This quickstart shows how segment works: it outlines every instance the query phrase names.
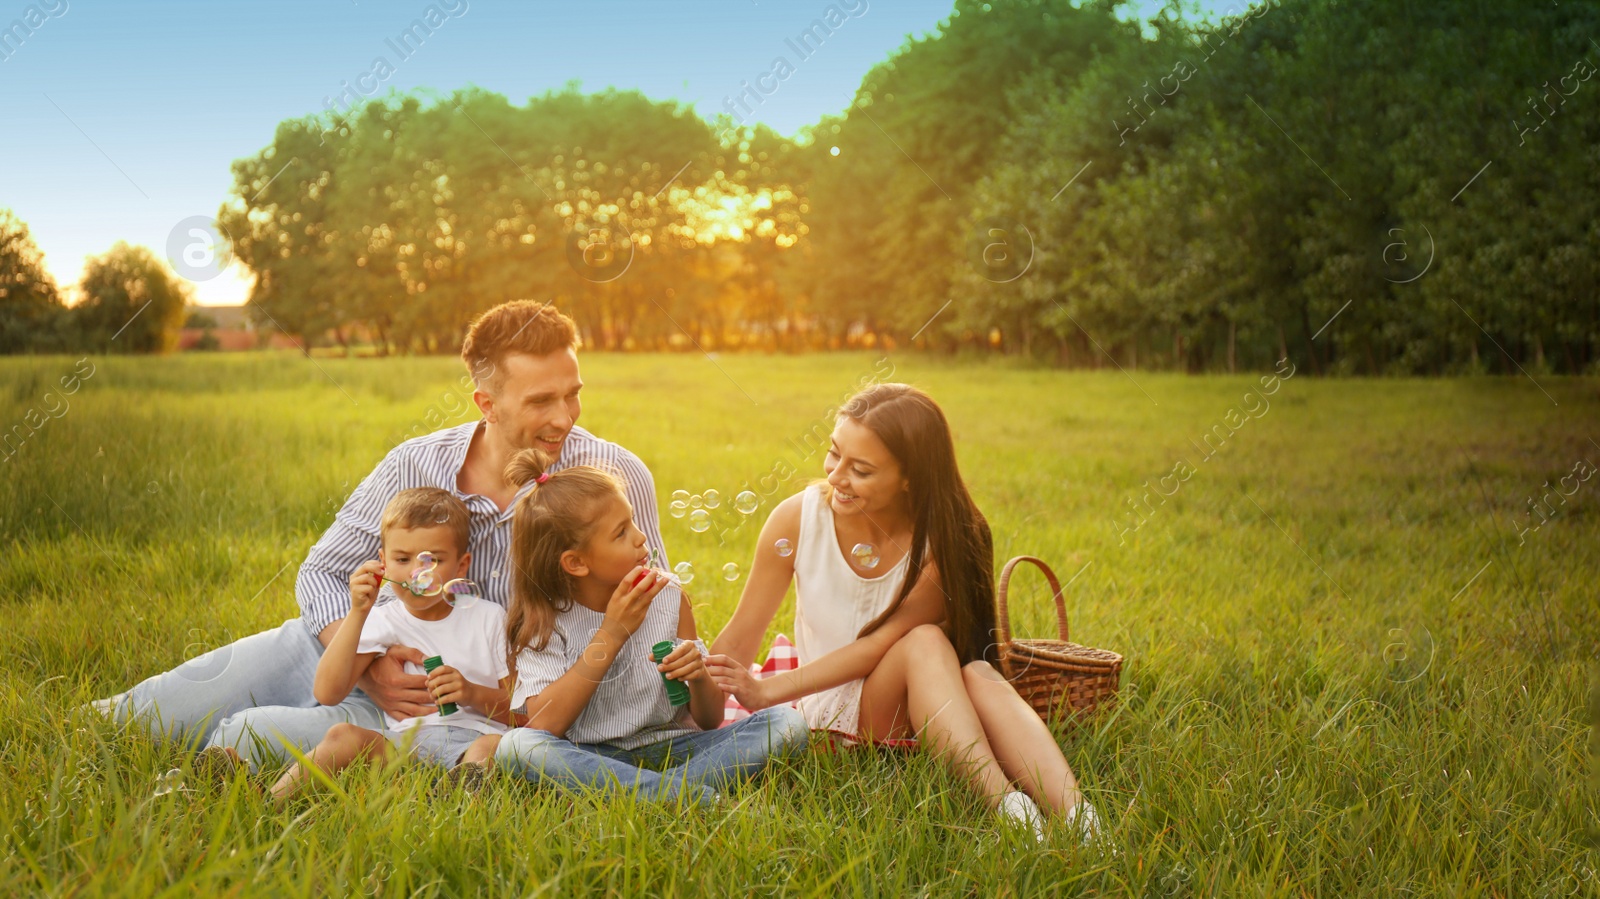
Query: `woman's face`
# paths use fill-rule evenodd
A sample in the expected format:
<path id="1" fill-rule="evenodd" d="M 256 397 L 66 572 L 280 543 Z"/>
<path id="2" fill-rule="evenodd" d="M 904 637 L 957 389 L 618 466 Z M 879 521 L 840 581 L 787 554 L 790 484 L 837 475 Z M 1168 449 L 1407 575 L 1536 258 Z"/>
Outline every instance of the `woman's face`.
<path id="1" fill-rule="evenodd" d="M 907 513 L 906 497 L 909 485 L 898 462 L 878 436 L 864 425 L 841 415 L 831 436 L 831 445 L 823 465 L 832 489 L 831 507 L 837 514 L 874 516 L 885 513 L 902 515 Z"/>

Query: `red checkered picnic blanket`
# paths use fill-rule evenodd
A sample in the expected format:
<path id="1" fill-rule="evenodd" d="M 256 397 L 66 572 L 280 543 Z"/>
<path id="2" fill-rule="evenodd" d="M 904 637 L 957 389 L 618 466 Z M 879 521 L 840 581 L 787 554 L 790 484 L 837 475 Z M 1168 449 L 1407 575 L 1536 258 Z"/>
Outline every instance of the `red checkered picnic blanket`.
<path id="1" fill-rule="evenodd" d="M 780 633 L 774 639 L 766 660 L 759 666 L 751 664 L 750 668 L 753 676 L 759 679 L 799 668 L 797 649 L 786 636 Z M 890 739 L 871 741 L 864 740 L 855 735 L 833 730 L 817 730 L 813 734 L 824 735 L 826 742 L 819 744 L 831 751 L 836 747 L 874 746 L 881 748 L 907 750 L 914 749 L 918 742 L 914 739 Z M 734 696 L 730 695 L 725 702 L 723 726 L 750 716 L 751 712 L 740 704 Z M 792 707 L 795 703 L 786 703 Z"/>
<path id="2" fill-rule="evenodd" d="M 793 670 L 799 667 L 797 650 L 788 638 L 780 633 L 775 637 L 767 658 L 760 666 L 751 663 L 750 669 L 753 676 L 760 679 L 782 672 Z M 742 706 L 733 695 L 729 695 L 725 702 L 723 726 L 727 725 L 750 716 L 751 711 Z"/>

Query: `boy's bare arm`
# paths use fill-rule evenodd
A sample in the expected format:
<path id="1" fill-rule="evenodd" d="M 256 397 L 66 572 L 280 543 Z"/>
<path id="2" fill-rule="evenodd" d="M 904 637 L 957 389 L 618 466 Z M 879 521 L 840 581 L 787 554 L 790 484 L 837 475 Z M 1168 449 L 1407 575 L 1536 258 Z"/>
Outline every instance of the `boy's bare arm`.
<path id="1" fill-rule="evenodd" d="M 318 663 L 314 683 L 314 696 L 322 705 L 337 705 L 345 700 L 378 653 L 357 654 L 362 630 L 374 605 L 383 570 L 382 562 L 373 560 L 365 563 L 350 576 L 352 611 L 341 623 Z"/>

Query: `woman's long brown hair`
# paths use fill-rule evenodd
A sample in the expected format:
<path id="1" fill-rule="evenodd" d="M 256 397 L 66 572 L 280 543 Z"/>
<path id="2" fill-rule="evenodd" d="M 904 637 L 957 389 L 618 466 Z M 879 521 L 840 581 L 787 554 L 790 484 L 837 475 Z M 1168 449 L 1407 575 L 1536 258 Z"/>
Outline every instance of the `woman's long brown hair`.
<path id="1" fill-rule="evenodd" d="M 962 664 L 980 659 L 997 662 L 994 632 L 996 621 L 992 534 L 986 520 L 972 500 L 959 471 L 949 424 L 937 403 L 923 391 L 906 384 L 888 383 L 871 386 L 851 398 L 838 412 L 871 430 L 895 457 L 908 483 L 908 497 L 913 528 L 908 568 L 898 595 L 883 613 L 863 627 L 857 637 L 871 633 L 899 609 L 919 578 L 931 552 L 946 599 L 947 632 Z"/>
<path id="2" fill-rule="evenodd" d="M 553 631 L 558 614 L 572 606 L 575 582 L 560 564 L 563 552 L 581 548 L 591 537 L 603 500 L 625 495 L 620 481 L 609 472 L 590 466 L 571 466 L 558 471 L 517 500 L 512 521 L 511 559 L 513 570 L 510 608 L 506 620 L 507 643 L 513 656 L 529 645 L 541 652 Z M 545 451 L 527 448 L 516 455 L 505 469 L 504 480 L 519 487 L 543 475 L 555 460 Z"/>

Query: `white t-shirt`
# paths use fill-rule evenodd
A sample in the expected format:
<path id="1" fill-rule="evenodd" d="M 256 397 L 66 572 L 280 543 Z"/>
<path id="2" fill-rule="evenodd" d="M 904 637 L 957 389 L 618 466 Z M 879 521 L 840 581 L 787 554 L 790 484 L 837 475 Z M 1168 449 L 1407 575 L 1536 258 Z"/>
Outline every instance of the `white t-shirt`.
<path id="1" fill-rule="evenodd" d="M 397 599 L 375 606 L 365 622 L 357 649 L 358 654 L 385 652 L 391 645 L 415 647 L 426 656 L 440 656 L 444 664 L 461 672 L 465 679 L 480 686 L 496 687 L 508 673 L 504 610 L 499 605 L 464 595 L 445 618 L 435 621 L 417 618 Z M 485 716 L 475 708 L 458 703 L 456 713 L 442 717 L 436 712 L 424 716 L 402 719 L 385 716 L 390 730 L 403 731 L 414 727 L 440 724 L 475 729 L 485 733 L 503 733 L 507 727 Z M 403 667 L 408 674 L 424 674 L 423 666 L 407 661 Z"/>

